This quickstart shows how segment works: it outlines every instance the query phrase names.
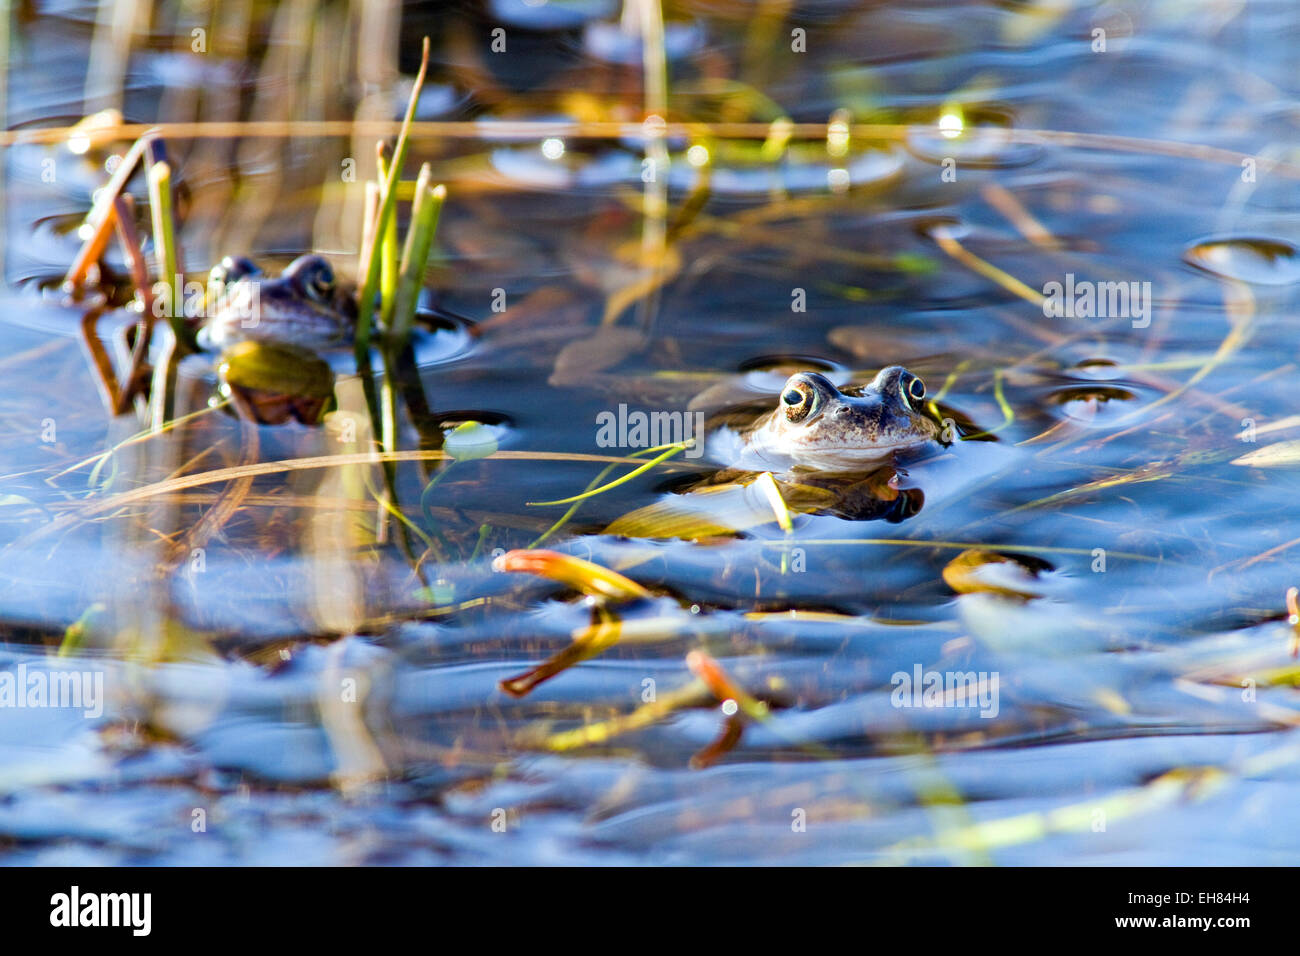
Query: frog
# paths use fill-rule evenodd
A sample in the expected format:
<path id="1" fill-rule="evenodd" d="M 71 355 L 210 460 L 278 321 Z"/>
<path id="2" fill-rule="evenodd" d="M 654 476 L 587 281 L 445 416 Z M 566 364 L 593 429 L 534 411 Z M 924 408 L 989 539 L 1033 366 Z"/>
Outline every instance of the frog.
<path id="1" fill-rule="evenodd" d="M 892 457 L 896 453 L 918 450 L 939 440 L 942 426 L 924 410 L 926 387 L 919 377 L 902 366 L 896 364 L 882 369 L 867 386 L 839 389 L 821 373 L 806 370 L 791 375 L 780 390 L 776 406 L 739 434 L 738 466 L 785 464 L 802 469 L 842 470 Z"/>
<path id="2" fill-rule="evenodd" d="M 353 290 L 336 281 L 334 271 L 328 260 L 317 254 L 306 254 L 295 259 L 275 278 L 266 277 L 256 263 L 244 256 L 226 256 L 210 272 L 208 286 L 208 315 L 198 334 L 198 344 L 206 351 L 218 352 L 247 341 L 289 345 L 313 351 L 325 351 L 352 343 L 358 313 Z"/>
<path id="3" fill-rule="evenodd" d="M 181 412 L 239 393 L 245 413 L 261 424 L 281 424 L 292 418 L 304 424 L 316 424 L 333 394 L 333 370 L 321 356 L 352 344 L 357 316 L 355 292 L 337 281 L 332 266 L 324 257 L 314 253 L 298 256 L 276 278 L 268 277 L 250 257 L 226 256 L 210 271 L 204 313 L 195 340 L 200 351 L 184 359 L 179 369 L 190 393 L 180 400 Z M 213 373 L 218 387 L 213 395 Z"/>
<path id="4" fill-rule="evenodd" d="M 909 476 L 908 466 L 949 444 L 942 426 L 925 409 L 926 388 L 922 380 L 904 367 L 895 365 L 883 368 L 867 386 L 839 388 L 818 371 L 800 371 L 788 377 L 778 393 L 774 408 L 769 398 L 756 420 L 750 407 L 717 416 L 705 444 L 710 457 L 723 467 L 708 476 L 687 475 L 659 500 L 620 517 L 605 528 L 605 533 L 650 538 L 679 537 L 694 539 L 738 534 L 773 520 L 773 502 L 758 479 L 766 472 L 767 489 L 775 488 L 789 513 L 833 516 L 852 521 L 877 520 L 898 523 L 915 516 L 925 505 L 926 495 Z"/>

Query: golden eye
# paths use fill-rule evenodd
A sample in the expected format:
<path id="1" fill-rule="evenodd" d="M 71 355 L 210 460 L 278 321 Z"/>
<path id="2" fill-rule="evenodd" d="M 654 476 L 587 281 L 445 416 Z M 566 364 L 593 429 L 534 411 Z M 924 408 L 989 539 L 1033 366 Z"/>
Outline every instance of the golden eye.
<path id="1" fill-rule="evenodd" d="M 907 387 L 907 392 L 911 399 L 920 402 L 925 396 L 926 392 L 926 388 L 922 380 L 918 377 L 913 376 Z"/>
<path id="2" fill-rule="evenodd" d="M 801 383 L 788 387 L 783 393 L 781 398 L 787 421 L 796 423 L 806 418 L 813 411 L 817 398 L 816 393 L 806 384 Z"/>

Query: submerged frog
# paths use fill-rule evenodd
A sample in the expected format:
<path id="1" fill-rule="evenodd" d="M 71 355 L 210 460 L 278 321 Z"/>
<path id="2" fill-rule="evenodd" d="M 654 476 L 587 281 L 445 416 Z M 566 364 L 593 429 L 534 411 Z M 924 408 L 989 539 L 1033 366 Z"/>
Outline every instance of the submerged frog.
<path id="1" fill-rule="evenodd" d="M 208 287 L 208 301 L 211 312 L 199 334 L 199 344 L 206 349 L 221 350 L 243 341 L 272 342 L 300 347 L 314 351 L 338 347 L 351 342 L 358 314 L 353 291 L 337 282 L 329 261 L 312 253 L 293 260 L 276 279 L 265 277 L 259 267 L 247 257 L 227 257 L 211 270 Z"/>
<path id="2" fill-rule="evenodd" d="M 939 438 L 941 426 L 924 411 L 925 386 L 920 378 L 899 365 L 882 369 L 868 386 L 840 390 L 819 372 L 802 372 L 792 375 L 781 390 L 776 408 L 763 416 L 740 435 L 742 443 L 739 465 L 782 462 L 818 468 L 844 467 L 885 458 L 893 452 L 916 448 Z"/>

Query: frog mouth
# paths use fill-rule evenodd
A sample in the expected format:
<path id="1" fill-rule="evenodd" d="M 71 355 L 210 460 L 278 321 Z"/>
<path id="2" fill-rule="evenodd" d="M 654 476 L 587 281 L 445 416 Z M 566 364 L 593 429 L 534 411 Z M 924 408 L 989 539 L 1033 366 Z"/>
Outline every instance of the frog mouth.
<path id="1" fill-rule="evenodd" d="M 921 446 L 929 442 L 929 436 L 919 434 L 905 438 L 877 440 L 836 444 L 815 444 L 795 448 L 790 456 L 801 462 L 822 461 L 839 461 L 844 462 L 877 460 L 895 451 Z"/>
<path id="2" fill-rule="evenodd" d="M 850 470 L 878 463 L 897 452 L 920 448 L 928 444 L 933 436 L 921 433 L 911 435 L 865 441 L 818 442 L 810 436 L 806 442 L 795 440 L 779 442 L 768 436 L 755 435 L 741 456 L 754 465 L 785 469 L 804 466 L 819 470 Z"/>

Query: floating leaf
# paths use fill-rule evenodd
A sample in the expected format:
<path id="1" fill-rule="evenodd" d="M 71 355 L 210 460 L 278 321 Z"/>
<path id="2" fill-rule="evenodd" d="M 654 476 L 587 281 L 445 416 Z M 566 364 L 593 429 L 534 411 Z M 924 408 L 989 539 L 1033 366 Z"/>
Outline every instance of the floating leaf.
<path id="1" fill-rule="evenodd" d="M 650 592 L 634 581 L 616 572 L 589 561 L 550 550 L 538 549 L 534 550 L 513 550 L 493 560 L 493 569 L 498 571 L 525 572 L 549 578 L 589 595 L 620 600 L 631 600 L 651 597 Z"/>
<path id="2" fill-rule="evenodd" d="M 537 686 L 581 662 L 597 655 L 607 648 L 618 642 L 622 634 L 622 619 L 601 606 L 595 622 L 575 634 L 572 643 L 540 664 L 516 676 L 498 681 L 499 688 L 513 697 L 519 698 L 528 694 Z"/>
<path id="3" fill-rule="evenodd" d="M 969 549 L 962 552 L 946 565 L 942 573 L 945 582 L 959 594 L 990 593 L 1011 597 L 1031 598 L 1043 596 L 1045 591 L 1038 573 L 1046 567 L 1043 563 L 1033 566 L 1025 559 L 978 549 Z"/>
<path id="4" fill-rule="evenodd" d="M 767 500 L 776 518 L 778 524 L 784 531 L 789 532 L 793 530 L 793 525 L 789 508 L 784 500 L 771 472 L 763 472 L 754 483 Z"/>
<path id="5" fill-rule="evenodd" d="M 619 517 L 605 529 L 605 533 L 631 537 L 695 539 L 730 536 L 779 520 L 771 498 L 758 480 L 745 484 L 727 484 L 693 490 L 689 494 L 669 495 L 658 501 Z M 772 490 L 776 491 L 788 521 L 790 513 L 808 513 L 831 507 L 837 502 L 837 495 L 831 490 L 814 486 L 772 481 Z"/>
<path id="6" fill-rule="evenodd" d="M 495 453 L 499 446 L 496 429 L 475 421 L 468 421 L 457 426 L 444 437 L 443 450 L 454 459 L 458 461 L 468 461 L 487 457 Z"/>
<path id="7" fill-rule="evenodd" d="M 429 586 L 416 589 L 414 595 L 417 599 L 425 601 L 432 605 L 441 607 L 453 604 L 456 598 L 456 589 L 454 583 L 440 579 Z"/>
<path id="8" fill-rule="evenodd" d="M 1232 460 L 1232 464 L 1259 468 L 1276 467 L 1288 467 L 1300 465 L 1300 440 L 1289 440 L 1268 445 Z"/>

